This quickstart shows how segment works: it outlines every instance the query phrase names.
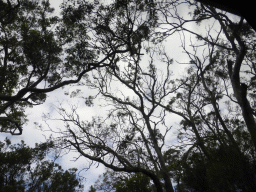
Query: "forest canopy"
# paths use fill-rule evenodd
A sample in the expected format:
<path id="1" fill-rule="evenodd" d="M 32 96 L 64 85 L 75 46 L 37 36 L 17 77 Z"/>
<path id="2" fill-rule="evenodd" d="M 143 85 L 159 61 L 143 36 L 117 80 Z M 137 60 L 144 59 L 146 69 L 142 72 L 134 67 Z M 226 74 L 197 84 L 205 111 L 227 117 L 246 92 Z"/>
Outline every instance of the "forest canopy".
<path id="1" fill-rule="evenodd" d="M 256 37 L 255 32 L 243 17 L 239 17 L 197 1 L 187 0 L 132 0 L 126 1 L 114 0 L 107 3 L 103 1 L 65 0 L 61 5 L 61 13 L 57 17 L 48 0 L 37 1 L 27 0 L 0 0 L 0 131 L 20 136 L 27 123 L 26 109 L 45 103 L 48 93 L 63 89 L 63 95 L 70 96 L 69 100 L 82 101 L 83 105 L 71 105 L 59 104 L 56 108 L 57 116 L 45 115 L 46 127 L 50 129 L 55 136 L 50 138 L 55 147 L 77 152 L 79 158 L 103 165 L 108 169 L 89 191 L 103 190 L 108 191 L 203 191 L 253 191 L 256 187 L 256 152 L 256 124 L 255 120 L 256 90 Z M 89 116 L 88 110 L 101 106 L 96 116 Z M 79 86 L 74 92 L 64 89 L 68 86 Z M 75 180 L 75 172 L 67 172 Z M 50 123 L 58 120 L 58 125 Z"/>

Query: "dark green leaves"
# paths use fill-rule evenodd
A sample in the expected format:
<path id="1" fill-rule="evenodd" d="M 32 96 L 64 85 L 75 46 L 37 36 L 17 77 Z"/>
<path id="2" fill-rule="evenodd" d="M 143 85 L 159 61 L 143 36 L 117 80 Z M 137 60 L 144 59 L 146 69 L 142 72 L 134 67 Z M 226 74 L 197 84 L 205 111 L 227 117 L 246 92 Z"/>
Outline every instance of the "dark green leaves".
<path id="1" fill-rule="evenodd" d="M 70 192 L 82 190 L 81 180 L 76 175 L 76 169 L 71 169 L 64 171 L 61 166 L 51 161 L 44 160 L 54 146 L 52 142 L 46 143 L 36 144 L 36 148 L 31 148 L 26 145 L 23 141 L 20 143 L 12 146 L 10 140 L 6 139 L 4 143 L 0 141 L 0 173 L 1 171 L 0 180 L 0 191 L 7 192 L 14 192 L 20 190 L 28 192 L 41 191 L 57 191 L 59 192 L 66 191 Z"/>

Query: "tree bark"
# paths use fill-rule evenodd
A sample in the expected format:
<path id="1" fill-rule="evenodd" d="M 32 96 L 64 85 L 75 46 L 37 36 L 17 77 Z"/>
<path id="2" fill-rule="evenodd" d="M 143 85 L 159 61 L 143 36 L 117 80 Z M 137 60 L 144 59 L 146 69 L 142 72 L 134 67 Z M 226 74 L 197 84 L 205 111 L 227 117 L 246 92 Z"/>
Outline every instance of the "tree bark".
<path id="1" fill-rule="evenodd" d="M 165 162 L 157 141 L 148 119 L 147 118 L 144 112 L 142 112 L 145 120 L 146 120 L 146 125 L 148 129 L 150 136 L 154 145 L 154 148 L 156 152 L 159 159 L 159 162 L 161 166 L 161 170 L 163 178 L 165 182 L 165 186 L 166 192 L 174 192 L 172 184 L 170 177 L 169 172 L 165 164 Z"/>
<path id="2" fill-rule="evenodd" d="M 247 94 L 245 88 L 243 88 L 243 84 L 240 84 L 240 78 L 238 73 L 234 70 L 234 73 L 233 70 L 232 65 L 233 65 L 232 61 L 228 60 L 228 68 L 229 74 L 231 81 L 234 93 L 235 96 L 242 111 L 242 114 L 248 130 L 251 136 L 254 146 L 255 150 L 256 148 L 256 123 L 253 114 L 252 109 L 247 99 L 246 94 Z"/>

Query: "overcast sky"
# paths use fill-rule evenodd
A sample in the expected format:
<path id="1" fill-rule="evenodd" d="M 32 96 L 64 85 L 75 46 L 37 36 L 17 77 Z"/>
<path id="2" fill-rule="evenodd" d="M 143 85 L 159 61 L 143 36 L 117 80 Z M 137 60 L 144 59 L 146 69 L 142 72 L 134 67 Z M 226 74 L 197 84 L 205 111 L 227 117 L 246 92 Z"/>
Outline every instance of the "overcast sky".
<path id="1" fill-rule="evenodd" d="M 0 133 L 0 139 L 3 140 L 7 137 L 14 143 L 20 142 L 20 140 L 24 140 L 26 144 L 27 144 L 33 147 L 35 144 L 45 140 L 52 132 L 43 132 L 38 129 L 38 126 L 35 126 L 34 122 L 36 122 L 40 125 L 41 124 L 47 128 L 47 127 L 42 120 L 42 115 L 49 113 L 53 118 L 57 113 L 54 108 L 55 106 L 59 106 L 59 102 L 66 106 L 70 104 L 74 104 L 79 106 L 79 111 L 85 115 L 89 120 L 89 117 L 97 114 L 100 108 L 96 105 L 92 108 L 86 107 L 82 101 L 78 99 L 70 99 L 70 95 L 65 95 L 64 92 L 67 91 L 71 92 L 77 88 L 82 88 L 75 86 L 68 86 L 63 89 L 59 89 L 51 93 L 47 94 L 46 102 L 42 105 L 25 110 L 28 115 L 29 122 L 24 126 L 23 133 L 21 136 L 12 136 L 9 134 Z M 180 36 L 177 34 L 168 38 L 168 42 L 165 42 L 166 50 L 171 58 L 174 58 L 174 62 L 173 69 L 175 72 L 175 74 L 182 74 L 184 71 L 180 69 L 182 69 L 187 66 L 178 64 L 176 61 L 183 63 L 188 62 L 188 58 L 182 53 L 182 49 L 180 46 Z M 71 161 L 76 154 L 69 154 L 58 160 L 58 163 L 60 163 L 64 169 L 75 167 L 79 169 L 86 168 L 88 165 L 88 161 L 84 158 L 80 158 L 77 162 Z M 104 173 L 104 169 L 101 165 L 96 168 L 96 166 L 92 166 L 87 172 L 80 173 L 86 178 L 85 187 L 85 191 L 88 191 L 89 187 L 94 184 L 94 183 L 98 177 L 98 175 Z M 56 13 L 60 12 L 59 6 L 62 0 L 50 0 L 51 5 L 55 8 Z M 58 122 L 55 122 L 51 122 L 51 128 L 60 126 Z M 83 88 L 84 94 L 90 95 L 92 92 L 85 88 Z M 197 26 L 197 30 L 205 30 Z M 185 15 L 187 14 L 186 10 L 183 10 Z M 189 36 L 185 37 L 189 39 Z"/>
<path id="2" fill-rule="evenodd" d="M 41 105 L 26 109 L 27 117 L 29 121 L 23 128 L 23 134 L 19 136 L 13 136 L 9 134 L 5 133 L 0 133 L 0 140 L 3 141 L 7 136 L 11 140 L 12 144 L 18 143 L 23 139 L 28 146 L 34 147 L 36 143 L 44 142 L 47 137 L 53 133 L 45 131 L 40 131 L 39 127 L 35 126 L 34 122 L 37 122 L 39 125 L 42 124 L 44 128 L 48 128 L 42 120 L 43 113 L 49 113 L 52 115 L 56 114 L 56 111 L 54 109 L 54 105 L 58 106 L 58 102 L 68 101 L 69 97 L 64 95 L 64 91 L 71 91 L 76 89 L 76 87 L 67 87 L 64 89 L 59 89 L 51 93 L 47 94 L 47 98 L 45 103 Z M 78 155 L 73 153 L 66 155 L 62 158 L 61 158 L 56 161 L 65 169 L 76 167 L 79 171 L 88 166 L 88 162 L 83 157 L 75 162 L 71 160 Z M 96 168 L 96 166 L 92 166 L 89 171 L 84 172 L 84 171 L 80 174 L 86 178 L 86 182 L 84 183 L 85 187 L 84 191 L 88 191 L 89 187 L 94 184 L 94 183 L 98 177 L 98 175 L 104 173 L 104 169 L 101 165 Z M 55 8 L 55 14 L 60 13 L 59 5 L 64 1 L 62 0 L 50 0 L 51 6 Z M 87 114 L 95 115 L 96 108 L 85 109 L 81 108 L 80 110 L 83 110 Z M 75 100 L 69 103 L 80 104 Z M 50 125 L 54 125 L 53 121 Z"/>
<path id="3" fill-rule="evenodd" d="M 86 107 L 82 101 L 78 99 L 70 99 L 70 95 L 65 95 L 64 92 L 71 92 L 76 89 L 82 87 L 72 86 L 68 86 L 63 89 L 61 88 L 52 92 L 47 94 L 47 98 L 44 104 L 27 109 L 26 111 L 29 122 L 23 127 L 23 134 L 20 136 L 11 136 L 10 134 L 0 133 L 0 139 L 3 140 L 7 137 L 14 143 L 21 142 L 19 141 L 24 140 L 27 145 L 34 147 L 36 143 L 43 142 L 53 132 L 44 131 L 44 132 L 39 129 L 39 126 L 35 125 L 34 122 L 38 124 L 43 126 L 44 130 L 47 129 L 46 123 L 42 121 L 43 114 L 50 114 L 52 118 L 57 115 L 55 108 L 57 106 L 61 103 L 68 108 L 70 104 L 78 105 L 81 113 L 89 119 L 92 116 L 97 115 L 100 110 L 97 105 L 91 108 Z M 180 46 L 180 37 L 177 33 L 168 39 L 168 42 L 165 42 L 166 50 L 171 58 L 173 58 L 181 63 L 188 62 L 186 56 L 182 54 L 182 49 Z M 88 162 L 85 158 L 81 158 L 75 162 L 71 160 L 79 154 L 71 153 L 64 156 L 56 161 L 65 169 L 75 167 L 79 170 L 83 169 L 88 167 Z M 101 165 L 95 165 L 85 172 L 81 172 L 81 175 L 85 177 L 86 180 L 85 185 L 85 191 L 88 191 L 90 186 L 94 184 L 100 174 L 104 173 L 104 167 Z M 55 13 L 59 15 L 60 11 L 59 5 L 64 1 L 62 0 L 50 0 L 51 6 L 55 7 Z M 183 70 L 180 69 L 186 67 L 183 65 L 179 65 L 175 61 L 172 69 L 175 71 L 175 74 L 183 74 Z M 59 122 L 50 121 L 49 124 L 52 129 L 60 128 L 59 126 Z M 92 91 L 85 88 L 83 88 L 83 93 L 90 95 Z"/>

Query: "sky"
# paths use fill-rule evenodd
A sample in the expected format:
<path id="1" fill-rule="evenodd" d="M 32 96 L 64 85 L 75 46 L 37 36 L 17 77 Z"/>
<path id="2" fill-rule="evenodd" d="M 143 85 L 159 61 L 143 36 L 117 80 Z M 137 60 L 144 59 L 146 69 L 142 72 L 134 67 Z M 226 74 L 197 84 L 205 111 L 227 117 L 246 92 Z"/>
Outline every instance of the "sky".
<path id="1" fill-rule="evenodd" d="M 28 116 L 29 121 L 24 127 L 22 136 L 11 136 L 10 134 L 0 133 L 0 139 L 3 140 L 7 137 L 14 143 L 20 142 L 20 140 L 24 140 L 29 146 L 33 146 L 37 143 L 45 141 L 45 139 L 53 132 L 47 131 L 47 126 L 43 120 L 42 121 L 43 114 L 49 114 L 53 117 L 57 115 L 55 108 L 59 106 L 60 102 L 63 105 L 68 107 L 71 103 L 79 106 L 79 110 L 84 116 L 89 117 L 98 114 L 101 109 L 100 107 L 96 105 L 90 108 L 85 106 L 81 100 L 77 99 L 70 99 L 70 95 L 65 95 L 64 92 L 70 92 L 82 87 L 76 86 L 68 86 L 63 89 L 61 88 L 52 92 L 47 94 L 47 98 L 44 104 L 27 109 L 26 112 Z M 179 34 L 175 34 L 169 38 L 165 43 L 166 50 L 170 57 L 174 59 L 174 64 L 172 68 L 176 76 L 182 75 L 187 65 L 182 65 L 178 63 L 188 63 L 188 58 L 182 53 L 183 51 L 180 45 L 180 38 Z M 83 158 L 78 159 L 77 161 L 73 161 L 75 156 L 78 154 L 70 153 L 64 156 L 57 161 L 61 166 L 65 169 L 76 167 L 80 170 L 88 167 L 88 161 Z M 85 186 L 85 191 L 88 191 L 90 186 L 94 184 L 100 174 L 104 173 L 104 168 L 101 164 L 100 166 L 94 165 L 87 171 L 81 172 L 81 175 L 85 177 L 86 181 L 84 184 Z M 59 5 L 64 0 L 50 0 L 51 5 L 55 8 L 56 15 L 60 12 Z M 59 122 L 55 121 L 50 122 L 51 127 L 59 127 Z M 196 28 L 197 31 L 204 31 L 205 28 L 198 26 L 190 26 L 194 29 Z M 90 95 L 93 91 L 83 88 L 83 94 Z M 39 125 L 43 125 L 45 129 L 44 131 L 41 131 Z M 187 14 L 186 9 L 182 10 L 183 14 Z M 186 40 L 190 40 L 190 36 L 186 36 Z M 176 118 L 176 124 L 179 119 Z M 174 121 L 169 123 L 175 124 Z M 38 124 L 34 124 L 35 121 Z"/>
<path id="2" fill-rule="evenodd" d="M 69 95 L 65 95 L 64 92 L 71 92 L 76 89 L 81 87 L 74 86 L 70 87 L 68 86 L 63 89 L 61 88 L 47 94 L 47 98 L 45 103 L 41 105 L 30 108 L 26 110 L 27 117 L 29 121 L 23 128 L 23 134 L 20 136 L 11 136 L 10 134 L 0 133 L 0 139 L 3 140 L 7 136 L 13 143 L 17 143 L 24 139 L 26 144 L 32 147 L 37 143 L 45 141 L 45 140 L 52 132 L 44 130 L 48 128 L 47 127 L 42 119 L 43 114 L 49 114 L 53 117 L 57 115 L 56 113 L 55 107 L 59 107 L 59 102 L 68 107 L 68 105 L 72 103 L 78 105 L 79 105 L 79 110 L 83 113 L 90 114 L 91 116 L 95 115 L 99 112 L 100 108 L 96 106 L 92 108 L 85 107 L 81 101 L 74 99 L 70 100 Z M 74 156 L 78 155 L 74 153 L 70 153 L 66 155 L 56 161 L 65 169 L 75 167 L 79 170 L 83 169 L 88 167 L 88 160 L 81 158 L 74 162 Z M 80 174 L 85 177 L 86 181 L 84 185 L 85 185 L 85 191 L 88 191 L 90 186 L 94 184 L 100 174 L 104 173 L 104 167 L 101 165 L 93 165 L 90 169 L 86 171 L 82 171 Z M 186 59 L 179 56 L 182 50 L 179 46 L 179 38 L 176 34 L 176 36 L 172 36 L 166 44 L 166 49 L 171 55 L 175 55 L 175 58 L 181 62 L 185 62 Z M 64 0 L 50 0 L 51 5 L 55 8 L 55 14 L 59 14 L 60 10 L 59 6 Z M 51 121 L 51 128 L 60 126 L 58 122 L 55 122 Z M 89 92 L 90 95 L 91 90 L 86 90 L 85 88 L 84 92 L 85 94 Z M 44 131 L 40 130 L 40 125 L 43 125 Z M 181 70 L 178 70 L 177 73 L 181 72 Z"/>
<path id="3" fill-rule="evenodd" d="M 65 98 L 64 91 L 72 91 L 78 87 L 68 87 L 65 89 L 59 89 L 53 92 L 47 94 L 47 98 L 45 103 L 41 105 L 26 109 L 26 113 L 29 120 L 27 124 L 23 126 L 23 134 L 19 136 L 13 136 L 8 133 L 0 133 L 0 140 L 3 141 L 6 137 L 10 139 L 13 144 L 18 143 L 23 139 L 28 146 L 34 147 L 36 143 L 44 142 L 46 138 L 48 138 L 51 133 L 50 131 L 41 131 L 39 125 L 42 125 L 46 129 L 45 123 L 42 118 L 44 114 L 50 113 L 52 115 L 56 114 L 54 107 L 57 106 L 59 102 L 63 102 L 70 98 L 67 95 Z M 64 170 L 75 167 L 79 170 L 88 167 L 88 161 L 82 158 L 74 162 L 74 158 L 78 154 L 73 154 L 69 153 L 71 154 L 66 155 L 61 158 L 59 158 L 56 162 L 60 164 Z M 96 180 L 97 180 L 98 176 L 104 172 L 104 167 L 100 165 L 100 166 L 95 165 L 91 167 L 88 171 L 84 171 L 80 172 L 81 176 L 85 177 L 86 180 L 84 184 L 85 188 L 85 192 L 89 190 L 90 185 L 93 185 Z M 51 6 L 55 8 L 55 14 L 60 14 L 60 9 L 59 7 L 63 0 L 50 0 Z M 85 112 L 92 115 L 95 114 L 97 109 L 90 108 L 85 110 Z M 73 101 L 74 105 L 78 101 Z M 35 121 L 38 125 L 34 124 Z"/>

